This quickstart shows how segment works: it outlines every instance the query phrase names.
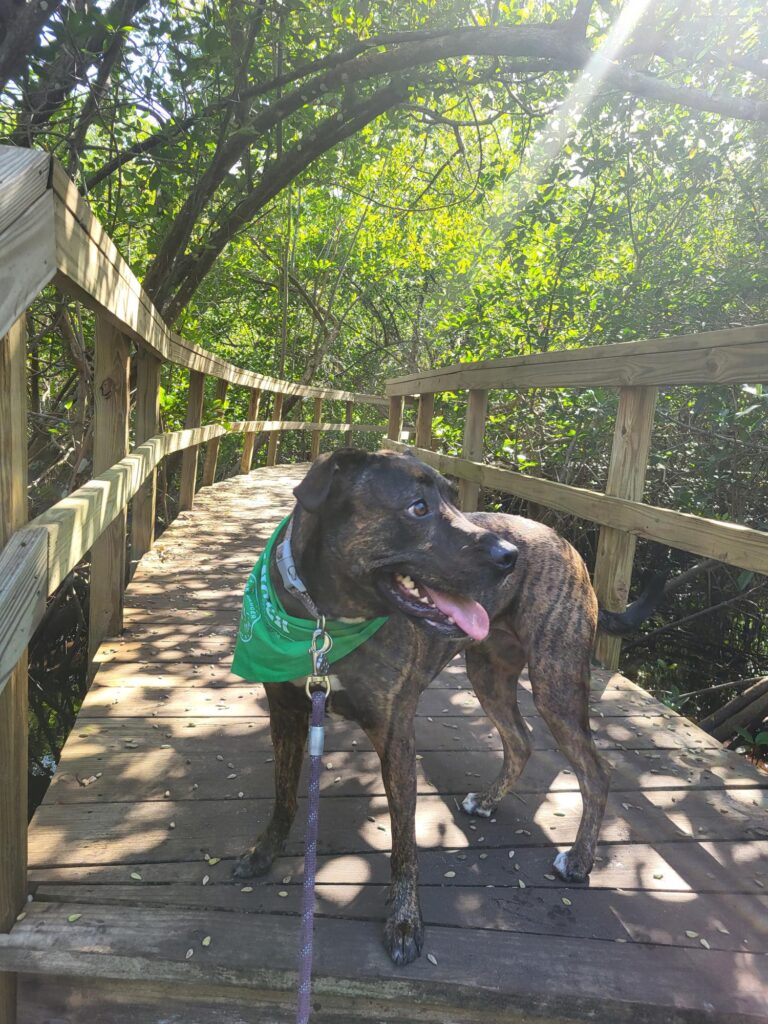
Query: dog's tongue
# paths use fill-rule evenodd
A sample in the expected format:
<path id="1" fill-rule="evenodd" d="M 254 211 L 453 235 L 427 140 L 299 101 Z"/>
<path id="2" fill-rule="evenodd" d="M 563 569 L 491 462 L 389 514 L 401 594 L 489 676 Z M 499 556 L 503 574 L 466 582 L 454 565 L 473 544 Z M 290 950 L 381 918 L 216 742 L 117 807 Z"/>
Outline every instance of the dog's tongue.
<path id="1" fill-rule="evenodd" d="M 428 587 L 423 587 L 436 607 L 444 614 L 452 617 L 456 624 L 468 635 L 478 641 L 484 640 L 489 631 L 489 617 L 482 605 L 472 599 L 463 597 L 450 595 Z"/>

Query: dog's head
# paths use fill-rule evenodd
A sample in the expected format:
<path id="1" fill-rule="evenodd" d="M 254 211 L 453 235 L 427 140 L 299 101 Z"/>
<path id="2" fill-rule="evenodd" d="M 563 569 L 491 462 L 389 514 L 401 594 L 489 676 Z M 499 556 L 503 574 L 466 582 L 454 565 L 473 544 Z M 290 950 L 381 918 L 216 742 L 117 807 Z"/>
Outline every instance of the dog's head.
<path id="1" fill-rule="evenodd" d="M 383 451 L 372 454 L 358 449 L 341 449 L 318 458 L 295 491 L 301 517 L 311 528 L 301 532 L 313 538 L 302 554 L 302 564 L 333 565 L 335 579 L 322 581 L 337 593 L 342 587 L 348 607 L 358 597 L 361 614 L 397 611 L 448 638 L 483 640 L 489 631 L 489 611 L 501 580 L 514 569 L 518 548 L 472 522 L 455 505 L 455 490 L 448 480 L 412 456 Z"/>

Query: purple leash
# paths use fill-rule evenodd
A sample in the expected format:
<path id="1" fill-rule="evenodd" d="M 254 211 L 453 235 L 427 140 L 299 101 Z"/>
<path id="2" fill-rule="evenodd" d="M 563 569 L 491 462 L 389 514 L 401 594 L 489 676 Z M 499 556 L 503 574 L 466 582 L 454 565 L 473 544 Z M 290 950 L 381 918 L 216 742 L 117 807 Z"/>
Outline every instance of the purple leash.
<path id="1" fill-rule="evenodd" d="M 308 678 L 307 691 L 312 703 L 308 743 L 310 763 L 302 904 L 301 933 L 299 956 L 299 979 L 296 1024 L 308 1024 L 311 1010 L 310 1000 L 311 993 L 313 951 L 313 933 L 315 902 L 315 878 L 316 874 L 321 764 L 324 744 L 324 723 L 326 702 L 330 692 L 330 682 L 327 676 L 316 674 Z M 318 651 L 314 638 L 312 653 L 316 673 L 328 664 L 321 659 L 331 647 L 330 637 L 324 633 L 324 619 L 322 625 L 316 632 L 316 638 L 322 637 L 324 650 Z"/>

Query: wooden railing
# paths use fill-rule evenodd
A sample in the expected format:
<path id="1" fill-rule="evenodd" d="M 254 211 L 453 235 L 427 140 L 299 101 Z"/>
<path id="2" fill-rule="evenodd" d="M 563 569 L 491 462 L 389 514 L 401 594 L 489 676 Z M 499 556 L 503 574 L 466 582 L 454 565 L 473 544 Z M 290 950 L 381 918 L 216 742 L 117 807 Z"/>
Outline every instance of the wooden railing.
<path id="1" fill-rule="evenodd" d="M 278 380 L 234 366 L 171 331 L 63 169 L 46 154 L 0 146 L 0 930 L 7 930 L 22 907 L 26 892 L 27 646 L 44 613 L 47 599 L 87 552 L 91 552 L 89 646 L 92 653 L 104 637 L 120 631 L 126 578 L 127 510 L 131 500 L 131 557 L 137 559 L 153 546 L 155 520 L 156 468 L 165 456 L 182 451 L 178 507 L 189 510 L 194 502 L 200 444 L 206 446 L 202 485 L 214 483 L 220 438 L 229 433 L 244 434 L 240 473 L 250 472 L 257 433 L 268 432 L 267 465 L 275 465 L 282 431 L 312 431 L 311 456 L 316 458 L 324 431 L 340 431 L 345 442 L 357 431 L 387 432 L 387 423 L 354 422 L 354 405 L 386 409 L 386 398 Z M 95 311 L 93 403 L 93 479 L 27 524 L 26 309 L 50 282 Z M 159 434 L 160 370 L 165 361 L 190 370 L 185 430 Z M 249 405 L 246 421 L 203 425 L 205 376 L 217 378 L 216 398 L 223 403 L 230 384 L 248 389 Z M 282 419 L 286 395 L 313 402 L 312 422 Z M 14 1021 L 14 978 L 0 974 L 0 1021 Z M 323 401 L 345 402 L 345 422 L 322 422 Z M 129 445 L 131 357 L 137 361 L 133 451 Z M 274 396 L 270 420 L 259 419 L 260 403 L 267 392 Z"/>
<path id="2" fill-rule="evenodd" d="M 642 502 L 658 386 L 760 383 L 768 381 L 768 324 L 759 326 L 481 362 L 457 364 L 388 381 L 386 389 L 390 402 L 388 447 L 401 450 L 407 446 L 400 440 L 404 397 L 418 396 L 415 451 L 423 461 L 459 479 L 464 510 L 476 510 L 479 487 L 493 488 L 595 522 L 601 526 L 594 576 L 595 589 L 604 608 L 621 611 L 627 604 L 637 536 L 757 572 L 768 573 L 768 533 L 735 524 L 648 505 Z M 605 493 L 575 487 L 482 463 L 489 389 L 560 388 L 591 388 L 600 386 L 619 388 L 619 399 Z M 436 393 L 468 391 L 462 458 L 432 451 L 432 424 Z M 608 667 L 617 668 L 621 641 L 601 634 L 596 653 Z"/>

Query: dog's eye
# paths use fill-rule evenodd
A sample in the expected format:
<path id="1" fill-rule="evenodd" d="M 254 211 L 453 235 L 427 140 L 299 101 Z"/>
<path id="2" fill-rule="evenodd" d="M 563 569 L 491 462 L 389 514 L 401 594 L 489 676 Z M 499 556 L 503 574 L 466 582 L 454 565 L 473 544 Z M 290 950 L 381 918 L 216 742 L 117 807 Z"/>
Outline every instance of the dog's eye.
<path id="1" fill-rule="evenodd" d="M 423 499 L 419 499 L 411 504 L 408 508 L 408 512 L 413 516 L 421 518 L 428 514 L 429 510 L 427 503 Z"/>

